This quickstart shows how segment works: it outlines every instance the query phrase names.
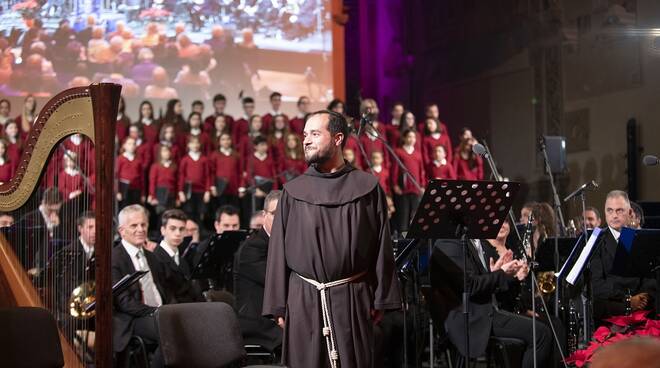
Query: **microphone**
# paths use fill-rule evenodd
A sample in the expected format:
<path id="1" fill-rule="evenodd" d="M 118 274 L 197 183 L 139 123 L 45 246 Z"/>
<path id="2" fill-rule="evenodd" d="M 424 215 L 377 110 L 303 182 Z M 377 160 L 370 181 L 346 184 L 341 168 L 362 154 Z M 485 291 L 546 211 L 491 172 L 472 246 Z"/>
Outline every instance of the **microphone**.
<path id="1" fill-rule="evenodd" d="M 647 155 L 643 157 L 643 164 L 646 166 L 655 166 L 659 164 L 660 164 L 660 159 L 656 156 L 651 155 Z"/>
<path id="2" fill-rule="evenodd" d="M 474 153 L 480 156 L 484 156 L 487 155 L 487 150 L 484 145 L 480 144 L 481 143 L 477 143 L 473 145 L 472 150 Z"/>
<path id="3" fill-rule="evenodd" d="M 564 197 L 564 202 L 566 202 L 576 196 L 587 190 L 595 190 L 599 188 L 599 187 L 598 183 L 593 180 L 589 182 L 582 185 L 572 193 L 570 194 L 565 198 Z"/>

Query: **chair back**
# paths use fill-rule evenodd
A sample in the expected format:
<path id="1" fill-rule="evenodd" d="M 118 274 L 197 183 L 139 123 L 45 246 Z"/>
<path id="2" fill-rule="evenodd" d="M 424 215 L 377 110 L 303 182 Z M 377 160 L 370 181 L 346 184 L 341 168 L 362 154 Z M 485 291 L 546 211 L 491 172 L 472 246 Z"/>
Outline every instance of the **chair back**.
<path id="1" fill-rule="evenodd" d="M 44 308 L 30 307 L 18 307 L 7 309 L 0 309 L 0 324 L 2 331 L 0 335 L 0 361 L 2 366 L 18 368 L 26 367 L 60 368 L 64 366 L 64 360 L 57 325 L 51 313 Z"/>

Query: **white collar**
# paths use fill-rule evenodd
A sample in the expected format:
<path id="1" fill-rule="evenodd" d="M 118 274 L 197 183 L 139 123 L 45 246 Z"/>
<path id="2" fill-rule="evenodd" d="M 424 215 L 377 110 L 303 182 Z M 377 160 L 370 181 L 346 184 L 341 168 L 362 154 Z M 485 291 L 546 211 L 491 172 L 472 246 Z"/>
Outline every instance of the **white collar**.
<path id="1" fill-rule="evenodd" d="M 150 126 L 153 122 L 153 120 L 148 118 L 142 118 L 142 119 L 141 123 L 146 126 Z"/>
<path id="2" fill-rule="evenodd" d="M 198 161 L 201 157 L 201 152 L 195 152 L 189 151 L 189 155 L 194 161 Z"/>
<path id="3" fill-rule="evenodd" d="M 161 163 L 163 167 L 169 168 L 171 166 L 172 162 L 172 160 L 167 160 L 169 161 L 165 161 Z"/>
<path id="4" fill-rule="evenodd" d="M 174 249 L 164 240 L 162 240 L 159 245 L 162 248 L 167 252 L 170 257 L 174 257 L 177 253 L 178 255 L 178 249 Z"/>
<path id="5" fill-rule="evenodd" d="M 403 145 L 402 148 L 407 154 L 412 154 L 415 150 L 415 149 L 414 145 L 410 146 Z"/>
<path id="6" fill-rule="evenodd" d="M 619 241 L 620 233 L 620 231 L 618 231 L 613 228 L 608 226 L 611 233 L 617 242 Z"/>
<path id="7" fill-rule="evenodd" d="M 270 113 L 272 117 L 277 116 L 275 115 L 280 115 L 281 113 L 277 111 L 273 110 L 271 110 Z"/>
<path id="8" fill-rule="evenodd" d="M 4 158 L 0 157 L 0 165 L 4 165 L 6 163 Z"/>
<path id="9" fill-rule="evenodd" d="M 372 168 L 374 172 L 378 173 L 382 172 L 383 167 L 381 166 L 383 165 L 373 165 Z"/>
<path id="10" fill-rule="evenodd" d="M 431 137 L 436 140 L 440 138 L 441 137 L 441 133 L 437 132 L 433 133 L 431 133 Z"/>
<path id="11" fill-rule="evenodd" d="M 394 117 L 391 121 L 391 125 L 394 126 L 398 127 L 400 124 L 400 119 L 394 119 Z"/>
<path id="12" fill-rule="evenodd" d="M 268 155 L 267 153 L 261 154 L 257 152 L 254 152 L 254 157 L 258 159 L 260 161 L 265 161 L 267 159 Z"/>
<path id="13" fill-rule="evenodd" d="M 125 152 L 124 151 L 122 155 L 130 161 L 133 161 L 135 158 L 135 154 L 133 153 Z"/>
<path id="14" fill-rule="evenodd" d="M 200 135 L 201 133 L 201 128 L 197 127 L 199 128 L 191 128 L 190 130 L 190 134 L 194 136 Z"/>
<path id="15" fill-rule="evenodd" d="M 77 135 L 72 135 L 70 138 L 70 140 L 73 144 L 77 146 L 81 144 L 82 142 L 82 138 L 81 136 L 76 134 Z"/>
<path id="16" fill-rule="evenodd" d="M 441 160 L 443 161 L 434 160 L 433 162 L 436 167 L 439 167 L 447 164 L 447 160 L 445 159 Z"/>
<path id="17" fill-rule="evenodd" d="M 142 251 L 142 247 L 138 247 L 127 242 L 126 240 L 122 239 L 121 242 L 122 245 L 132 259 L 135 259 L 137 254 Z"/>
<path id="18" fill-rule="evenodd" d="M 221 153 L 227 156 L 231 155 L 233 151 L 231 148 L 227 149 L 220 147 L 219 150 Z"/>
<path id="19" fill-rule="evenodd" d="M 79 237 L 79 240 L 85 252 L 88 257 L 94 252 L 94 247 L 89 245 L 83 241 L 82 237 Z"/>

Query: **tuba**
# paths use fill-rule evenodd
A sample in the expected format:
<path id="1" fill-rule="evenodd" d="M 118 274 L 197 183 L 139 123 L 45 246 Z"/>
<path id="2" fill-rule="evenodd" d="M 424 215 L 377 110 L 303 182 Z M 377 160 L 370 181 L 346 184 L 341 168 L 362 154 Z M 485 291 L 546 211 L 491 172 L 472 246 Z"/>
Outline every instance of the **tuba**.
<path id="1" fill-rule="evenodd" d="M 113 203 L 115 126 L 120 96 L 121 86 L 109 83 L 96 83 L 89 86 L 69 89 L 52 97 L 40 111 L 26 137 L 20 140 L 23 152 L 13 178 L 8 182 L 0 185 L 0 210 L 14 217 L 15 223 L 10 227 L 0 229 L 0 306 L 31 306 L 45 308 L 54 316 L 58 326 L 65 367 L 93 366 L 103 368 L 112 366 L 112 322 L 111 263 Z M 93 294 L 97 301 L 93 316 L 82 321 L 71 317 L 68 304 L 71 291 L 81 282 L 94 282 Z M 85 252 L 78 249 L 76 222 L 84 212 L 95 220 L 94 278 L 84 272 L 87 259 Z M 88 348 L 93 344 L 85 337 L 90 335 L 90 331 L 96 331 L 92 351 Z M 72 186 L 80 186 L 81 190 L 63 196 Z M 78 150 L 73 160 L 66 153 L 68 149 Z"/>

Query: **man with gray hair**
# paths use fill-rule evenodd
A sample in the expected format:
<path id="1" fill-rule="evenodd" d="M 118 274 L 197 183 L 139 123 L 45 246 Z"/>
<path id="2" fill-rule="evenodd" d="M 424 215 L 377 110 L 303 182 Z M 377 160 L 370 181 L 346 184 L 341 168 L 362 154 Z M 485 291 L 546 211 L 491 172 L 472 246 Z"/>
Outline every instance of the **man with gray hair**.
<path id="1" fill-rule="evenodd" d="M 158 331 L 154 314 L 157 310 L 168 298 L 164 288 L 165 272 L 162 266 L 150 251 L 145 251 L 144 247 L 147 242 L 148 224 L 148 215 L 145 208 L 137 204 L 124 207 L 118 214 L 118 231 L 121 237 L 121 243 L 112 249 L 112 279 L 114 284 L 125 276 L 140 271 L 149 272 L 129 289 L 113 299 L 113 343 L 115 352 L 124 352 L 132 335 L 136 335 L 141 337 L 150 344 L 159 344 Z M 159 345 L 152 359 L 151 367 L 160 367 L 164 365 Z"/>
<path id="2" fill-rule="evenodd" d="M 249 344 L 258 344 L 272 352 L 282 344 L 282 330 L 274 321 L 268 318 L 262 317 L 262 308 L 264 293 L 265 277 L 267 265 L 268 245 L 273 223 L 274 214 L 281 196 L 282 192 L 278 190 L 273 190 L 266 196 L 262 213 L 263 219 L 263 226 L 250 236 L 239 248 L 235 255 L 234 262 L 234 290 L 239 320 L 245 341 Z"/>
<path id="3" fill-rule="evenodd" d="M 649 294 L 656 290 L 655 280 L 632 277 L 624 277 L 612 274 L 613 265 L 620 235 L 622 228 L 629 225 L 632 212 L 630 201 L 626 192 L 619 190 L 613 190 L 607 194 L 604 211 L 607 226 L 601 235 L 591 260 L 591 268 L 594 302 L 594 316 L 596 320 L 615 315 L 624 315 L 628 307 L 633 311 L 645 309 L 650 303 Z M 627 299 L 630 295 L 629 305 Z"/>

